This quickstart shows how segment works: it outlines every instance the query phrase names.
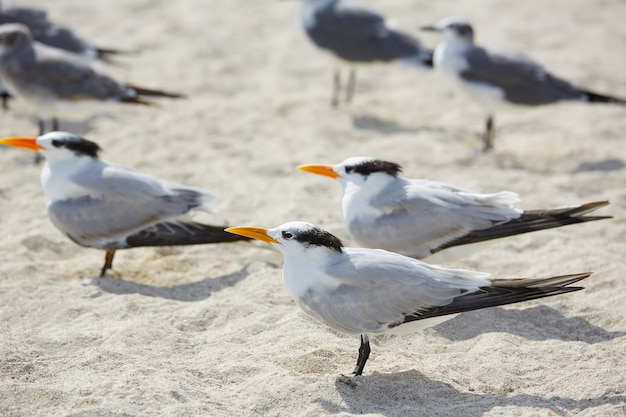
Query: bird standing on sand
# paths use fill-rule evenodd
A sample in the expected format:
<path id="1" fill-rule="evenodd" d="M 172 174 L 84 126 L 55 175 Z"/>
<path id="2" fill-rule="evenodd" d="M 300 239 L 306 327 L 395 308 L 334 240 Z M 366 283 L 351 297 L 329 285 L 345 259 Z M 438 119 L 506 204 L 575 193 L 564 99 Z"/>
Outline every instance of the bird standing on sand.
<path id="1" fill-rule="evenodd" d="M 452 17 L 441 20 L 437 25 L 424 27 L 424 30 L 436 31 L 442 34 L 443 40 L 435 49 L 433 63 L 436 71 L 452 81 L 487 109 L 488 114 L 483 140 L 483 150 L 487 151 L 493 148 L 495 129 L 493 112 L 498 107 L 505 105 L 536 106 L 565 101 L 626 104 L 625 100 L 588 91 L 577 87 L 570 82 L 552 75 L 541 66 L 523 55 L 511 52 L 490 50 L 476 45 L 474 41 L 474 32 L 470 23 L 463 19 Z"/>
<path id="2" fill-rule="evenodd" d="M 82 59 L 75 54 L 34 41 L 31 31 L 23 24 L 7 24 L 0 26 L 0 81 L 10 94 L 23 101 L 34 109 L 39 121 L 40 135 L 44 133 L 43 118 L 52 118 L 54 130 L 58 129 L 58 118 L 61 116 L 74 118 L 83 117 L 85 112 L 91 112 L 90 104 L 99 104 L 113 102 L 149 105 L 145 98 L 149 96 L 159 97 L 180 98 L 180 94 L 148 89 L 120 83 L 109 77 L 95 71 Z"/>
<path id="3" fill-rule="evenodd" d="M 355 65 L 359 64 L 379 62 L 400 62 L 417 67 L 424 68 L 432 66 L 432 54 L 422 48 L 418 40 L 404 33 L 393 29 L 382 16 L 371 10 L 353 5 L 349 1 L 341 0 L 304 0 L 301 9 L 301 21 L 305 32 L 311 41 L 318 47 L 332 54 L 342 63 L 347 63 L 350 67 L 350 72 L 345 101 L 350 102 L 354 94 L 356 79 Z M 333 93 L 331 103 L 334 108 L 338 105 L 341 88 L 341 78 L 340 69 L 336 68 L 334 75 Z"/>
<path id="4" fill-rule="evenodd" d="M 345 247 L 337 237 L 309 223 L 292 222 L 270 229 L 251 227 L 232 227 L 226 231 L 270 243 L 284 255 L 283 282 L 296 304 L 312 317 L 339 332 L 360 335 L 361 342 L 358 358 L 352 376 L 361 375 L 370 353 L 369 335 L 412 332 L 434 326 L 452 318 L 458 313 L 567 293 L 583 289 L 568 286 L 587 277 L 592 273 L 583 273 L 536 279 L 489 279 L 487 273 L 438 267 L 395 253 L 382 250 Z"/>
<path id="5" fill-rule="evenodd" d="M 0 144 L 23 148 L 42 153 L 46 160 L 41 176 L 42 188 L 48 200 L 47 210 L 50 219 L 57 228 L 78 245 L 106 250 L 105 263 L 101 270 L 101 277 L 111 268 L 115 250 L 146 246 L 168 246 L 230 242 L 247 239 L 224 232 L 224 226 L 212 226 L 192 221 L 184 217 L 195 210 L 212 212 L 210 204 L 214 197 L 211 193 L 200 189 L 160 180 L 129 168 L 104 162 L 97 159 L 100 148 L 97 144 L 73 134 L 64 132 L 52 132 L 36 138 L 30 137 L 13 137 L 0 139 Z"/>
<path id="6" fill-rule="evenodd" d="M 351 238 L 360 246 L 384 249 L 417 258 L 423 258 L 450 247 L 577 223 L 609 218 L 605 216 L 586 216 L 586 214 L 606 205 L 607 201 L 592 202 L 579 206 L 545 210 L 522 211 L 513 206 L 520 201 L 517 194 L 509 191 L 487 194 L 482 194 L 429 180 L 404 178 L 400 176 L 401 168 L 398 164 L 369 157 L 352 157 L 336 165 L 299 165 L 300 170 L 336 179 L 342 185 L 343 193 L 340 202 L 340 210 L 346 228 Z"/>

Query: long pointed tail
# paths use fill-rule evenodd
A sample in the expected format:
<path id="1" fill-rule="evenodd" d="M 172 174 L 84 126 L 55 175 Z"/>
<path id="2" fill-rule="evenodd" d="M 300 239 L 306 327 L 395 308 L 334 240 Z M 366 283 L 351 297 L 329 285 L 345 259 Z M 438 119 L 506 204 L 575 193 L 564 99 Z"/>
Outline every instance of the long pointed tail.
<path id="1" fill-rule="evenodd" d="M 113 49 L 103 48 L 96 48 L 96 55 L 97 59 L 110 64 L 115 64 L 115 57 L 121 55 L 130 55 L 134 53 L 133 51 L 129 51 Z"/>
<path id="2" fill-rule="evenodd" d="M 483 287 L 479 291 L 458 297 L 449 305 L 431 308 L 413 313 L 405 317 L 405 322 L 452 314 L 456 314 L 479 309 L 522 302 L 581 290 L 585 287 L 572 287 L 568 286 L 591 276 L 591 272 L 581 273 L 557 276 L 548 278 L 534 279 L 530 278 L 520 279 L 492 279 L 493 286 Z"/>
<path id="3" fill-rule="evenodd" d="M 531 288 L 554 287 L 565 287 L 582 280 L 591 275 L 591 272 L 583 272 L 585 273 L 580 273 L 556 276 L 547 278 L 503 278 L 489 279 L 495 287 L 512 287 L 510 288 L 519 287 Z"/>
<path id="4" fill-rule="evenodd" d="M 582 90 L 586 97 L 589 102 L 594 103 L 609 103 L 622 105 L 626 105 L 626 99 L 619 98 L 617 97 L 600 94 L 590 91 Z"/>
<path id="5" fill-rule="evenodd" d="M 136 92 L 138 96 L 154 97 L 179 98 L 183 98 L 187 97 L 184 94 L 169 92 L 161 90 L 150 89 L 137 86 L 133 85 L 126 85 L 131 88 Z"/>
<path id="6" fill-rule="evenodd" d="M 450 247 L 473 243 L 509 236 L 564 226 L 567 225 L 612 218 L 612 216 L 587 216 L 587 214 L 608 205 L 609 201 L 596 201 L 573 207 L 567 207 L 548 210 L 537 210 L 525 211 L 519 218 L 485 229 L 473 231 L 468 234 L 447 243 L 438 250 L 442 250 Z"/>
<path id="7" fill-rule="evenodd" d="M 232 242 L 246 240 L 250 240 L 250 238 L 232 234 L 224 231 L 227 226 L 215 226 L 192 222 L 165 222 L 151 226 L 128 237 L 126 241 L 129 247 L 154 246 L 167 246 L 184 245 L 207 244 Z"/>

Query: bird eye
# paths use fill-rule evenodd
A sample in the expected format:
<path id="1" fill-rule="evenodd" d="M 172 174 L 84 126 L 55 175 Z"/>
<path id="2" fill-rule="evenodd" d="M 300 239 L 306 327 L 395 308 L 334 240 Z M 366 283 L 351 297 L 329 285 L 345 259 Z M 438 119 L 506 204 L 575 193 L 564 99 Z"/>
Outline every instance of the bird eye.
<path id="1" fill-rule="evenodd" d="M 283 231 L 282 234 L 283 238 L 288 239 L 290 239 L 294 236 L 289 232 Z"/>

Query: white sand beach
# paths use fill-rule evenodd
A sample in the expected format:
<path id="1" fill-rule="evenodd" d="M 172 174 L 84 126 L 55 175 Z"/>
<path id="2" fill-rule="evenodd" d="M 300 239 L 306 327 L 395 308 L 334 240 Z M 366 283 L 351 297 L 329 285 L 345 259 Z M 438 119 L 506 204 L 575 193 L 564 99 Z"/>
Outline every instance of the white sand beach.
<path id="1" fill-rule="evenodd" d="M 69 26 L 101 46 L 138 52 L 120 58 L 117 66 L 98 64 L 97 68 L 125 82 L 188 94 L 184 100 L 160 100 L 155 106 L 111 106 L 109 112 L 86 123 L 61 123 L 61 127 L 101 144 L 103 160 L 127 165 L 163 179 L 204 188 L 216 194 L 217 215 L 200 218 L 211 224 L 273 226 L 297 219 L 322 226 L 351 245 L 337 210 L 341 187 L 331 180 L 297 171 L 297 164 L 339 162 L 350 156 L 368 155 L 402 164 L 405 176 L 432 179 L 483 192 L 510 190 L 521 194 L 523 209 L 547 208 L 607 199 L 612 204 L 597 213 L 614 218 L 501 240 L 445 265 L 485 271 L 496 277 L 540 277 L 593 270 L 580 292 L 463 314 L 439 326 L 412 335 L 380 337 L 372 345 L 372 353 L 357 388 L 336 381 L 338 375 L 353 370 L 359 338 L 336 333 L 307 317 L 294 303 L 281 282 L 282 255 L 261 242 L 118 251 L 110 276 L 98 278 L 104 252 L 80 247 L 61 234 L 48 220 L 39 179 L 41 167 L 30 163 L 32 155 L 23 150 L 0 148 L 0 416 L 467 416 L 626 416 L 626 170 L 626 106 L 563 104 L 496 116 L 497 135 L 493 154 L 479 154 L 484 118 L 482 110 L 434 73 L 401 66 L 377 65 L 359 69 L 355 102 L 335 110 L 330 107 L 333 61 L 309 44 L 298 23 L 299 1 L 253 0 L 111 0 L 104 2 L 73 0 L 13 0 L 14 4 L 44 6 L 52 19 Z M 523 52 L 559 75 L 593 91 L 626 96 L 626 2 L 619 0 L 526 0 L 454 0 L 444 1 L 370 0 L 366 2 L 433 49 L 440 37 L 418 30 L 449 15 L 463 15 L 472 21 L 480 44 Z M 10 111 L 0 113 L 0 135 L 34 135 L 38 130 L 28 109 L 15 101 Z"/>

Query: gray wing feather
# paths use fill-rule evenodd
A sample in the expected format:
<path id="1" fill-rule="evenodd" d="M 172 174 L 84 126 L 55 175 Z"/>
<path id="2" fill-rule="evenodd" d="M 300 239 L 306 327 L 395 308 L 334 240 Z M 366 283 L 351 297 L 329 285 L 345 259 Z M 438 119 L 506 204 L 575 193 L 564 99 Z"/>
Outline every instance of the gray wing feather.
<path id="1" fill-rule="evenodd" d="M 461 78 L 467 81 L 497 86 L 503 90 L 504 96 L 508 101 L 518 104 L 527 105 L 537 105 L 551 103 L 562 100 L 583 100 L 585 96 L 579 89 L 567 81 L 553 76 L 540 65 L 521 55 L 502 52 L 489 51 L 484 48 L 476 47 L 469 50 L 465 57 L 468 63 L 468 67 L 460 73 Z"/>
<path id="2" fill-rule="evenodd" d="M 108 248 L 107 245 L 124 245 L 126 236 L 157 223 L 178 218 L 196 207 L 210 212 L 209 202 L 214 198 L 211 194 L 202 190 L 159 180 L 131 169 L 102 163 L 101 169 L 93 169 L 73 179 L 74 184 L 87 191 L 89 196 L 73 199 L 50 202 L 48 209 L 48 214 L 55 225 L 76 242 L 85 246 Z"/>
<path id="3" fill-rule="evenodd" d="M 427 256 L 434 250 L 447 242 L 458 238 L 474 230 L 484 229 L 520 216 L 521 211 L 512 207 L 520 199 L 512 192 L 503 192 L 491 194 L 478 194 L 445 184 L 424 180 L 402 180 L 391 184 L 388 188 L 383 190 L 372 202 L 372 206 L 383 214 L 375 220 L 374 225 L 360 224 L 357 219 L 349 228 L 352 235 L 360 244 L 370 247 L 379 247 L 419 258 Z"/>
<path id="4" fill-rule="evenodd" d="M 46 11 L 36 8 L 30 8 L 10 6 L 11 7 L 3 7 L 0 11 L 0 24 L 11 23 L 21 23 L 29 27 L 35 39 L 43 43 L 79 54 L 88 53 L 93 53 L 96 59 L 96 52 L 94 46 L 80 38 L 72 31 L 65 27 L 57 25 L 49 21 L 47 15 Z"/>
<path id="5" fill-rule="evenodd" d="M 30 7 L 26 8 L 25 7 L 7 6 L 0 4 L 0 24 L 11 23 L 21 23 L 30 27 L 46 27 L 49 23 L 47 19 L 47 12 L 42 9 Z"/>
<path id="6" fill-rule="evenodd" d="M 337 330 L 352 333 L 379 332 L 387 328 L 389 324 L 402 321 L 407 313 L 436 306 L 442 306 L 450 303 L 458 296 L 464 293 L 477 291 L 480 287 L 491 284 L 485 273 L 471 271 L 437 268 L 416 260 L 404 257 L 394 253 L 378 250 L 345 248 L 350 260 L 335 264 L 330 265 L 326 271 L 332 283 L 324 289 L 325 294 L 311 294 L 299 303 L 305 311 Z"/>
<path id="7" fill-rule="evenodd" d="M 328 7 L 315 12 L 315 23 L 309 26 L 305 26 L 305 30 L 312 41 L 322 48 L 329 49 L 340 57 L 347 60 L 364 62 L 379 61 L 388 61 L 420 55 L 422 51 L 419 43 L 416 39 L 387 27 L 383 18 L 374 12 L 365 9 L 349 7 Z M 302 7 L 316 7 L 312 4 L 306 4 Z"/>
<path id="8" fill-rule="evenodd" d="M 23 81 L 21 84 L 29 88 L 58 97 L 62 99 L 73 100 L 92 99 L 99 100 L 132 101 L 137 97 L 135 91 L 117 82 L 108 76 L 98 73 L 76 56 L 70 53 L 35 42 L 32 51 L 27 50 L 23 51 L 24 55 L 34 53 L 34 57 L 30 59 L 16 59 L 15 62 L 20 62 L 20 67 L 12 72 L 12 76 Z"/>

